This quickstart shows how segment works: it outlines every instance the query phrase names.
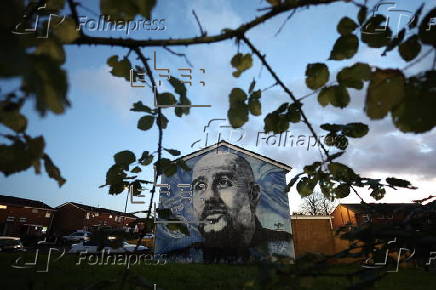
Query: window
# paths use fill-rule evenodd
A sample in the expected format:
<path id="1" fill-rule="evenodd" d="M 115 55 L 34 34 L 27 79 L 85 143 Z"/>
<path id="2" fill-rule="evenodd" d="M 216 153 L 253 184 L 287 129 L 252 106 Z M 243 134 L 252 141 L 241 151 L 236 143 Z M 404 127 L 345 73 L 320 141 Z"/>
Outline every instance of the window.
<path id="1" fill-rule="evenodd" d="M 19 221 L 21 222 L 25 222 L 28 220 L 24 217 L 20 217 Z"/>
<path id="2" fill-rule="evenodd" d="M 34 208 L 32 208 L 32 213 L 38 213 L 38 209 Z"/>
<path id="3" fill-rule="evenodd" d="M 50 212 L 46 212 L 45 216 L 46 218 L 50 218 L 51 214 Z"/>
<path id="4" fill-rule="evenodd" d="M 88 211 L 86 214 L 86 219 L 90 219 L 90 213 Z"/>
<path id="5" fill-rule="evenodd" d="M 0 209 L 7 209 L 7 206 L 5 205 L 0 205 Z"/>
<path id="6" fill-rule="evenodd" d="M 112 218 L 112 215 L 109 215 L 109 218 Z"/>
<path id="7" fill-rule="evenodd" d="M 97 212 L 96 211 L 95 216 L 99 216 L 99 213 Z"/>
<path id="8" fill-rule="evenodd" d="M 106 225 L 107 225 L 107 221 L 104 221 L 103 224 Z"/>
<path id="9" fill-rule="evenodd" d="M 8 216 L 6 220 L 7 221 L 11 222 L 15 221 L 15 217 L 9 216 Z"/>
<path id="10" fill-rule="evenodd" d="M 370 222 L 370 216 L 367 214 L 363 215 L 362 216 L 363 222 Z"/>

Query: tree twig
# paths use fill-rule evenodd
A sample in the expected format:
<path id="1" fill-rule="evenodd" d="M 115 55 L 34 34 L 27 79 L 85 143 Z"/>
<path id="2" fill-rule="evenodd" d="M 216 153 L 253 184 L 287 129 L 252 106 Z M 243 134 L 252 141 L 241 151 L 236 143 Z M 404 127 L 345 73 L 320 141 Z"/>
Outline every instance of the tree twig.
<path id="1" fill-rule="evenodd" d="M 196 10 L 192 10 L 192 14 L 193 14 L 195 18 L 200 31 L 200 35 L 203 37 L 207 35 L 207 33 L 204 29 L 203 31 L 203 28 L 195 11 Z"/>

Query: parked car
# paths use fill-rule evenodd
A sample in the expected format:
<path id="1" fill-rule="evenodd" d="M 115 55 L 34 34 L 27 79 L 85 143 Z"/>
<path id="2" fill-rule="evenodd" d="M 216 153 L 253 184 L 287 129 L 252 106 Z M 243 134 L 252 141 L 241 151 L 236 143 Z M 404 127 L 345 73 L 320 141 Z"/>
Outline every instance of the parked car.
<path id="1" fill-rule="evenodd" d="M 62 237 L 64 242 L 76 242 L 85 241 L 89 241 L 91 234 L 90 232 L 80 230 L 74 232 L 69 235 L 65 236 Z"/>
<path id="2" fill-rule="evenodd" d="M 19 237 L 1 236 L 0 237 L 0 252 L 10 252 L 21 251 L 25 251 L 24 247 L 23 246 Z"/>
<path id="3" fill-rule="evenodd" d="M 84 241 L 86 242 L 82 242 L 75 244 L 73 244 L 69 252 L 70 253 L 78 253 L 82 252 L 93 253 L 98 253 L 98 243 L 97 243 L 93 241 Z M 117 254 L 118 253 L 133 253 L 136 246 L 137 245 L 126 243 L 128 242 L 122 242 L 121 246 L 122 247 L 116 248 L 111 247 L 109 243 L 106 243 L 102 249 L 100 250 L 102 251 L 106 251 L 104 252 Z M 139 246 L 137 250 L 137 252 L 143 252 L 147 250 L 148 250 L 148 248 L 143 246 Z"/>

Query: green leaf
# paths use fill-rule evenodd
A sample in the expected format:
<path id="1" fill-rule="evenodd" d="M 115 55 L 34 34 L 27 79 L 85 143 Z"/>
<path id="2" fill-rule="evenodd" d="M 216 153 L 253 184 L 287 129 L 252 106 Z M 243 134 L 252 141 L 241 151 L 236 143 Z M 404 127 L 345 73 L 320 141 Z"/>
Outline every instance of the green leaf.
<path id="1" fill-rule="evenodd" d="M 404 86 L 405 80 L 402 72 L 398 70 L 393 70 L 391 69 L 383 70 L 378 69 L 371 74 L 371 80 L 368 89 L 365 104 L 365 113 L 372 119 L 380 119 L 385 117 L 392 108 L 403 100 L 404 96 Z"/>
<path id="2" fill-rule="evenodd" d="M 336 132 L 341 130 L 345 127 L 343 125 L 333 124 L 328 123 L 320 125 L 320 129 L 321 128 L 324 130 L 332 132 Z"/>
<path id="3" fill-rule="evenodd" d="M 436 29 L 435 29 L 433 20 L 436 18 L 436 8 L 433 8 L 424 18 L 421 22 L 419 29 L 419 36 L 422 43 L 431 45 L 436 48 Z"/>
<path id="4" fill-rule="evenodd" d="M 16 132 L 25 132 L 27 125 L 27 120 L 25 116 L 20 113 L 20 109 L 21 105 L 10 101 L 4 100 L 6 101 L 0 101 L 0 123 Z"/>
<path id="5" fill-rule="evenodd" d="M 341 150 L 345 150 L 347 148 L 348 144 L 348 140 L 345 135 L 339 134 L 341 135 L 336 136 L 334 146 L 337 148 Z"/>
<path id="6" fill-rule="evenodd" d="M 34 162 L 38 160 L 42 157 L 45 145 L 44 138 L 40 136 L 35 138 L 27 138 L 25 143 L 17 139 L 12 145 L 0 145 L 0 170 L 5 176 L 22 171 L 32 166 Z"/>
<path id="7" fill-rule="evenodd" d="M 367 8 L 368 7 L 364 6 L 360 8 L 358 14 L 358 20 L 360 25 L 361 25 L 365 22 L 367 14 Z"/>
<path id="8" fill-rule="evenodd" d="M 336 198 L 344 198 L 348 196 L 350 192 L 350 188 L 349 185 L 345 184 L 340 184 L 334 188 L 334 193 Z"/>
<path id="9" fill-rule="evenodd" d="M 261 104 L 259 100 L 257 99 L 250 99 L 249 104 L 249 109 L 251 114 L 255 116 L 260 116 L 261 114 Z"/>
<path id="10" fill-rule="evenodd" d="M 321 162 L 315 162 L 310 165 L 305 166 L 304 168 L 304 172 L 307 174 L 312 175 L 316 173 L 317 169 L 321 166 Z"/>
<path id="11" fill-rule="evenodd" d="M 42 159 L 43 157 L 44 162 L 44 166 L 46 171 L 50 178 L 51 178 L 57 181 L 60 188 L 64 183 L 65 185 L 66 180 L 61 175 L 60 169 L 57 167 L 55 165 L 51 159 L 47 154 L 43 154 Z"/>
<path id="12" fill-rule="evenodd" d="M 239 128 L 243 126 L 247 122 L 249 118 L 249 107 L 245 103 L 247 96 L 243 90 L 239 88 L 233 88 L 229 96 L 229 100 L 230 106 L 227 114 L 229 121 L 233 128 Z"/>
<path id="13" fill-rule="evenodd" d="M 130 109 L 130 111 L 141 112 L 146 112 L 151 114 L 153 112 L 151 108 L 143 104 L 142 101 L 139 101 L 133 104 L 133 108 Z"/>
<path id="14" fill-rule="evenodd" d="M 161 157 L 160 162 L 155 162 L 155 165 L 157 169 L 158 174 L 164 174 L 168 177 L 172 176 L 173 175 L 177 172 L 177 164 L 174 162 L 172 162 L 168 159 L 166 158 L 162 158 Z"/>
<path id="15" fill-rule="evenodd" d="M 116 164 L 126 169 L 127 170 L 130 164 L 134 162 L 135 162 L 136 158 L 134 153 L 130 151 L 126 150 L 125 151 L 121 151 L 115 154 L 114 157 L 115 164 Z"/>
<path id="16" fill-rule="evenodd" d="M 173 149 L 168 149 L 164 148 L 164 150 L 171 154 L 173 156 L 178 156 L 182 153 L 180 151 Z"/>
<path id="17" fill-rule="evenodd" d="M 306 197 L 312 194 L 314 188 L 317 183 L 317 180 L 315 179 L 310 179 L 306 177 L 304 177 L 300 179 L 300 180 L 297 184 L 297 190 L 301 197 Z"/>
<path id="18" fill-rule="evenodd" d="M 407 62 L 412 60 L 415 59 L 420 52 L 421 50 L 421 45 L 418 41 L 418 37 L 417 35 L 413 35 L 404 42 L 399 45 L 399 53 L 402 58 Z"/>
<path id="19" fill-rule="evenodd" d="M 177 117 L 181 117 L 185 114 L 186 115 L 188 115 L 190 111 L 190 107 L 175 107 L 175 114 Z M 181 105 L 191 105 L 191 101 L 187 98 L 182 96 L 180 97 L 180 101 L 176 104 Z"/>
<path id="20" fill-rule="evenodd" d="M 383 22 L 387 21 L 385 16 L 381 15 L 382 14 L 377 14 L 367 20 L 363 26 L 361 34 L 361 40 L 365 43 L 372 48 L 380 48 L 386 46 L 390 43 L 392 37 L 392 33 L 391 29 L 387 26 L 380 26 Z"/>
<path id="21" fill-rule="evenodd" d="M 335 180 L 349 182 L 354 181 L 358 179 L 358 175 L 356 175 L 352 169 L 341 163 L 337 162 L 331 162 L 328 164 L 328 168 L 330 172 Z"/>
<path id="22" fill-rule="evenodd" d="M 137 0 L 133 2 L 137 5 L 139 14 L 143 15 L 145 19 L 150 20 L 152 19 L 152 11 L 156 5 L 157 4 L 157 0 Z"/>
<path id="23" fill-rule="evenodd" d="M 278 134 L 282 133 L 288 129 L 289 127 L 289 121 L 287 121 L 285 115 L 280 115 L 277 111 L 275 112 L 270 113 L 265 117 L 264 122 L 264 131 L 267 133 L 272 131 L 273 133 Z"/>
<path id="24" fill-rule="evenodd" d="M 138 121 L 137 128 L 145 131 L 149 129 L 153 126 L 153 123 L 155 119 L 155 117 L 151 116 L 142 116 Z"/>
<path id="25" fill-rule="evenodd" d="M 328 146 L 335 146 L 336 142 L 337 135 L 335 134 L 337 133 L 330 133 L 324 137 L 324 143 Z"/>
<path id="26" fill-rule="evenodd" d="M 170 93 L 160 93 L 162 94 L 158 94 L 157 98 L 158 100 L 158 104 L 162 106 L 170 106 L 176 104 L 176 100 L 174 95 Z"/>
<path id="27" fill-rule="evenodd" d="M 358 39 L 355 35 L 351 34 L 347 34 L 349 35 L 342 36 L 337 39 L 330 53 L 330 58 L 328 59 L 335 60 L 340 60 L 349 59 L 353 57 L 357 52 L 359 47 L 359 41 Z"/>
<path id="28" fill-rule="evenodd" d="M 176 93 L 182 97 L 186 97 L 186 91 L 187 93 L 186 87 L 184 83 L 178 79 L 170 75 L 169 82 L 173 87 L 174 88 Z"/>
<path id="29" fill-rule="evenodd" d="M 69 102 L 66 97 L 67 89 L 68 86 L 66 72 L 60 68 L 60 65 L 51 58 L 46 55 L 30 55 L 29 58 L 32 64 L 24 76 L 23 81 L 22 88 L 27 94 L 36 94 L 36 107 L 42 116 L 49 110 L 57 114 L 63 113 L 66 107 L 69 106 Z"/>
<path id="30" fill-rule="evenodd" d="M 169 121 L 164 115 L 161 115 L 161 118 L 157 118 L 156 120 L 158 125 L 160 124 L 160 125 L 162 129 L 166 129 Z"/>
<path id="31" fill-rule="evenodd" d="M 412 77 L 407 80 L 405 88 L 405 96 L 402 102 L 394 107 L 391 112 L 394 125 L 403 132 L 423 133 L 429 131 L 436 126 L 436 115 L 433 110 L 436 106 L 436 98 L 433 96 L 436 89 L 436 71 L 428 71 L 418 77 Z"/>
<path id="32" fill-rule="evenodd" d="M 53 32 L 57 39 L 62 43 L 71 43 L 75 41 L 80 35 L 79 31 L 76 30 L 76 26 L 75 21 L 71 18 L 66 18 L 63 22 L 54 26 L 53 27 Z"/>
<path id="33" fill-rule="evenodd" d="M 231 61 L 231 65 L 237 70 L 232 73 L 234 77 L 239 77 L 243 71 L 250 69 L 252 65 L 252 58 L 251 54 L 243 54 L 239 53 L 235 55 L 234 55 Z"/>
<path id="34" fill-rule="evenodd" d="M 336 77 L 338 82 L 345 87 L 359 89 L 363 88 L 363 81 L 368 80 L 370 76 L 371 72 L 371 67 L 367 64 L 361 63 L 357 63 L 350 67 L 346 67 L 339 72 Z"/>
<path id="35" fill-rule="evenodd" d="M 343 36 L 352 33 L 358 26 L 353 20 L 348 17 L 343 17 L 340 21 L 337 26 L 337 31 Z"/>
<path id="36" fill-rule="evenodd" d="M 128 175 L 123 171 L 123 166 L 116 164 L 115 164 L 110 168 L 109 168 L 106 174 L 106 185 L 114 185 L 118 184 L 123 183 L 123 179 Z"/>
<path id="37" fill-rule="evenodd" d="M 407 180 L 394 178 L 392 177 L 390 178 L 386 178 L 386 182 L 390 185 L 394 187 L 398 187 L 409 188 L 413 187 L 409 181 Z"/>
<path id="38" fill-rule="evenodd" d="M 322 87 L 329 79 L 329 72 L 328 68 L 325 64 L 321 63 L 315 63 L 313 64 L 308 64 L 306 70 L 305 75 L 306 73 L 306 83 L 307 87 L 313 90 L 315 90 Z"/>
<path id="39" fill-rule="evenodd" d="M 135 167 L 129 172 L 134 173 L 138 173 L 142 171 L 140 167 L 138 166 Z"/>
<path id="40" fill-rule="evenodd" d="M 370 195 L 376 200 L 380 200 L 385 196 L 386 190 L 383 188 L 379 187 L 377 188 L 376 188 L 372 191 Z"/>
<path id="41" fill-rule="evenodd" d="M 100 9 L 102 15 L 110 16 L 110 20 L 114 22 L 120 20 L 129 21 L 134 19 L 135 14 L 139 13 L 139 9 L 138 5 L 142 1 L 137 1 L 127 0 L 123 1 L 115 0 L 100 0 Z M 145 0 L 142 2 L 149 2 L 151 1 Z M 141 12 L 147 12 L 143 7 L 144 10 Z M 141 6 L 144 7 L 146 6 Z"/>
<path id="42" fill-rule="evenodd" d="M 179 167 L 186 171 L 190 171 L 193 169 L 191 168 L 187 165 L 185 160 L 181 159 L 178 159 L 176 162 L 177 167 Z"/>
<path id="43" fill-rule="evenodd" d="M 65 61 L 65 53 L 63 47 L 59 42 L 54 39 L 45 39 L 41 41 L 40 41 L 37 46 L 35 52 L 35 54 L 40 55 L 38 54 L 43 54 L 48 56 L 60 64 L 63 64 Z"/>
<path id="44" fill-rule="evenodd" d="M 47 0 L 46 3 L 46 9 L 53 10 L 60 10 L 64 7 L 65 3 L 65 0 Z"/>
<path id="45" fill-rule="evenodd" d="M 322 89 L 318 96 L 318 102 L 323 106 L 325 106 L 330 103 L 334 106 L 342 108 L 346 107 L 349 103 L 350 101 L 350 97 L 347 90 L 344 86 L 340 85 L 337 85 L 328 87 Z"/>
<path id="46" fill-rule="evenodd" d="M 365 124 L 357 122 L 355 123 L 351 123 L 347 124 L 343 131 L 346 136 L 354 138 L 360 138 L 366 135 L 369 131 L 369 127 Z"/>
<path id="47" fill-rule="evenodd" d="M 140 159 L 138 159 L 138 160 L 142 166 L 146 166 L 152 162 L 153 160 L 153 156 L 149 154 L 149 151 L 144 151 L 142 154 Z"/>
<path id="48" fill-rule="evenodd" d="M 294 103 L 288 107 L 288 110 L 286 114 L 285 115 L 285 120 L 293 123 L 297 123 L 301 121 L 301 115 L 300 104 L 298 104 Z"/>
<path id="49" fill-rule="evenodd" d="M 123 77 L 127 80 L 129 81 L 130 79 L 130 75 L 131 65 L 130 61 L 126 58 L 121 59 L 123 60 L 118 61 L 118 56 L 114 55 L 107 60 L 107 64 L 112 67 L 111 74 L 116 77 Z"/>

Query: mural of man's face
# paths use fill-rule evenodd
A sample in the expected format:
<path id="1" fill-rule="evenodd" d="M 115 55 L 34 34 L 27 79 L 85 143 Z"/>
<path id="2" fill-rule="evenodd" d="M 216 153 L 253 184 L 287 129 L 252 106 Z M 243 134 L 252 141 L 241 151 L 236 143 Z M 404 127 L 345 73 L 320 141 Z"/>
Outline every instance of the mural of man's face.
<path id="1" fill-rule="evenodd" d="M 253 236 L 255 229 L 255 210 L 259 197 L 259 186 L 254 183 L 254 177 L 253 172 L 248 162 L 243 158 L 235 154 L 227 152 L 219 152 L 213 151 L 201 158 L 193 167 L 193 202 L 194 210 L 199 220 L 210 222 L 199 225 L 199 229 L 205 240 L 205 245 L 212 247 L 244 247 L 249 245 Z"/>

